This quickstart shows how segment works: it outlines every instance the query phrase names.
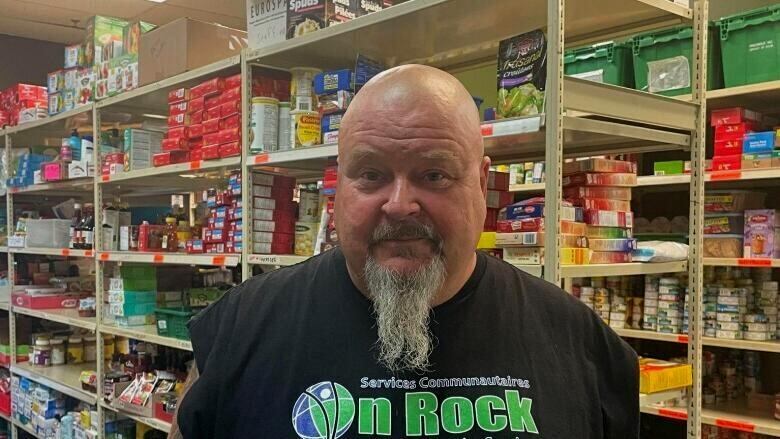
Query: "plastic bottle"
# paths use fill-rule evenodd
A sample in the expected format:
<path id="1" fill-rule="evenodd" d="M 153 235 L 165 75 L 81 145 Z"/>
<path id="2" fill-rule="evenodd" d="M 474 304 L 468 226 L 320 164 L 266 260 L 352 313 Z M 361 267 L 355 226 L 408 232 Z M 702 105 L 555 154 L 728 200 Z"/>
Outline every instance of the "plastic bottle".
<path id="1" fill-rule="evenodd" d="M 74 213 L 69 230 L 70 238 L 70 243 L 69 247 L 72 249 L 75 249 L 79 238 L 76 233 L 76 230 L 80 223 L 82 219 L 82 206 L 78 203 L 74 203 Z"/>
<path id="2" fill-rule="evenodd" d="M 139 226 L 138 231 L 138 251 L 144 252 L 148 251 L 148 245 L 150 230 L 150 225 L 148 221 L 143 221 L 141 225 Z"/>
<path id="3" fill-rule="evenodd" d="M 174 252 L 178 251 L 178 245 L 176 219 L 174 216 L 168 216 L 165 221 L 166 223 L 163 233 L 162 238 L 162 251 L 170 252 Z"/>
<path id="4" fill-rule="evenodd" d="M 188 224 L 186 220 L 180 220 L 178 223 L 177 232 L 178 250 L 183 252 L 186 248 L 186 241 L 192 238 L 192 233 Z"/>
<path id="5" fill-rule="evenodd" d="M 74 439 L 74 417 L 68 413 L 61 418 L 60 423 L 61 423 L 60 430 L 60 439 Z"/>
<path id="6" fill-rule="evenodd" d="M 60 149 L 60 160 L 64 162 L 70 162 L 73 160 L 71 147 L 70 138 L 67 138 L 62 141 Z"/>
<path id="7" fill-rule="evenodd" d="M 81 152 L 81 139 L 76 129 L 74 128 L 71 133 L 69 140 L 69 144 L 71 152 L 70 157 L 71 155 L 71 160 L 80 160 Z"/>

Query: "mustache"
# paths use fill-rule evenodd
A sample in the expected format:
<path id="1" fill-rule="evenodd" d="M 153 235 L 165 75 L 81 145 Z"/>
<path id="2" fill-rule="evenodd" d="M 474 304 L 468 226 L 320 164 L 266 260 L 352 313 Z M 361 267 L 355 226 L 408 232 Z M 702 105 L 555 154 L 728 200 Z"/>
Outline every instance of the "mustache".
<path id="1" fill-rule="evenodd" d="M 442 243 L 442 238 L 436 231 L 433 226 L 417 222 L 404 221 L 396 223 L 381 223 L 373 231 L 369 244 L 374 245 L 386 240 L 425 239 L 432 241 L 438 248 Z"/>

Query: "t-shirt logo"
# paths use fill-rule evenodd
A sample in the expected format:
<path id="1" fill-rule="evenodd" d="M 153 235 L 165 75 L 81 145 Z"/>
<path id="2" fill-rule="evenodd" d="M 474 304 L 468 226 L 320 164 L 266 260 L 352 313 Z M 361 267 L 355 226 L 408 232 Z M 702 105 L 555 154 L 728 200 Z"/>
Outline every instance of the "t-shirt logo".
<path id="1" fill-rule="evenodd" d="M 342 437 L 349 429 L 354 419 L 355 413 L 355 402 L 349 391 L 341 385 L 334 382 L 326 381 L 312 385 L 301 394 L 294 405 L 292 416 L 292 423 L 296 432 L 301 439 L 336 439 Z"/>

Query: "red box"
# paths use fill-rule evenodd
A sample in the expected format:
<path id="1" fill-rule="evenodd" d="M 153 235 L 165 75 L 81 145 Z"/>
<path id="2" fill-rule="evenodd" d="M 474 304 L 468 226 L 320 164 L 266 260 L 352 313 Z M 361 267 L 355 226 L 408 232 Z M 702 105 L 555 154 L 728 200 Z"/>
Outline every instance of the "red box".
<path id="1" fill-rule="evenodd" d="M 220 130 L 220 124 L 221 120 L 216 118 L 207 120 L 202 123 L 203 134 L 207 134 L 216 132 Z"/>
<path id="2" fill-rule="evenodd" d="M 740 107 L 734 107 L 732 108 L 728 108 L 716 110 L 712 110 L 710 120 L 712 126 L 716 126 L 738 124 L 746 122 L 760 123 L 762 119 L 762 114 Z"/>
<path id="3" fill-rule="evenodd" d="M 190 160 L 192 161 L 196 161 L 203 160 L 203 147 L 195 149 L 190 150 Z"/>
<path id="4" fill-rule="evenodd" d="M 169 139 L 178 139 L 182 138 L 184 139 L 188 138 L 188 127 L 184 126 L 180 126 L 178 127 L 173 127 L 168 130 L 166 138 Z"/>
<path id="5" fill-rule="evenodd" d="M 265 221 L 286 222 L 293 222 L 295 219 L 295 212 L 288 205 L 288 208 L 270 209 L 253 209 L 253 219 L 261 220 Z"/>
<path id="6" fill-rule="evenodd" d="M 201 111 L 205 109 L 205 97 L 200 97 L 196 98 L 191 98 L 189 102 L 189 105 L 188 112 L 191 113 L 198 111 Z"/>
<path id="7" fill-rule="evenodd" d="M 758 124 L 751 122 L 749 122 L 735 124 L 715 126 L 714 140 L 742 140 L 747 133 L 757 131 L 759 128 Z"/>
<path id="8" fill-rule="evenodd" d="M 170 115 L 168 118 L 168 124 L 169 128 L 181 126 L 190 124 L 190 119 L 188 114 L 177 114 L 175 115 Z"/>
<path id="9" fill-rule="evenodd" d="M 539 232 L 544 230 L 544 218 L 527 218 L 529 219 L 511 220 L 501 220 L 497 221 L 497 232 L 502 233 L 533 232 Z"/>
<path id="10" fill-rule="evenodd" d="M 199 151 L 201 151 L 203 160 L 208 160 L 219 159 L 220 145 L 216 144 L 214 145 L 203 146 Z"/>
<path id="11" fill-rule="evenodd" d="M 200 137 L 199 138 L 191 139 L 188 142 L 188 146 L 190 150 L 195 150 L 199 149 L 203 147 L 203 139 L 204 138 Z"/>
<path id="12" fill-rule="evenodd" d="M 196 86 L 191 88 L 190 92 L 192 98 L 207 96 L 217 93 L 221 92 L 224 88 L 224 79 L 218 77 L 204 82 Z"/>
<path id="13" fill-rule="evenodd" d="M 240 87 L 241 86 L 227 89 L 220 95 L 220 104 L 222 104 L 236 100 L 241 101 L 241 89 Z"/>
<path id="14" fill-rule="evenodd" d="M 712 171 L 721 171 L 740 170 L 741 168 L 742 154 L 734 154 L 736 155 L 721 156 L 717 156 L 713 157 L 712 162 Z"/>
<path id="15" fill-rule="evenodd" d="M 253 232 L 253 243 L 273 243 L 278 244 L 289 243 L 294 242 L 294 234 L 275 232 Z"/>
<path id="16" fill-rule="evenodd" d="M 240 114 L 236 114 L 232 116 L 230 116 L 220 120 L 219 129 L 237 128 L 241 126 L 241 118 Z"/>
<path id="17" fill-rule="evenodd" d="M 11 395 L 10 390 L 8 393 L 4 392 L 0 392 L 0 412 L 7 416 L 7 417 L 11 415 Z M 10 357 L 9 362 L 5 364 L 10 364 Z"/>
<path id="18" fill-rule="evenodd" d="M 205 97 L 204 104 L 204 109 L 214 108 L 214 107 L 218 106 L 222 103 L 221 94 L 217 94 L 219 95 L 214 95 L 207 97 Z"/>
<path id="19" fill-rule="evenodd" d="M 287 233 L 294 233 L 294 221 L 266 221 L 254 219 L 252 227 L 253 232 L 264 232 Z"/>
<path id="20" fill-rule="evenodd" d="M 175 151 L 179 150 L 184 151 L 188 150 L 188 143 L 187 139 L 181 138 L 177 138 L 173 139 L 163 139 L 161 144 L 161 148 L 163 152 Z"/>
<path id="21" fill-rule="evenodd" d="M 190 122 L 191 124 L 195 124 L 202 123 L 207 112 L 203 111 L 197 111 L 190 114 Z"/>
<path id="22" fill-rule="evenodd" d="M 494 190 L 505 191 L 509 191 L 509 173 L 504 172 L 490 171 L 489 174 L 487 184 L 487 189 Z"/>
<path id="23" fill-rule="evenodd" d="M 216 118 L 220 118 L 221 116 L 221 106 L 219 106 L 204 111 L 203 120 L 213 119 Z"/>
<path id="24" fill-rule="evenodd" d="M 13 305 L 30 309 L 51 309 L 76 308 L 80 299 L 88 296 L 78 293 L 66 293 L 53 295 L 37 296 L 31 296 L 22 292 L 14 292 L 12 295 Z"/>
<path id="25" fill-rule="evenodd" d="M 486 217 L 483 226 L 483 231 L 495 231 L 497 226 L 498 213 L 500 209 L 487 208 Z"/>
<path id="26" fill-rule="evenodd" d="M 216 243 L 220 242 L 224 242 L 227 240 L 228 234 L 230 230 L 227 228 L 216 228 L 212 229 L 206 229 L 206 235 L 203 240 L 208 244 Z"/>
<path id="27" fill-rule="evenodd" d="M 188 112 L 188 103 L 187 101 L 183 101 L 178 103 L 170 105 L 169 108 L 169 115 L 182 114 L 184 114 Z"/>
<path id="28" fill-rule="evenodd" d="M 600 210 L 623 211 L 631 211 L 631 202 L 623 200 L 616 200 L 600 198 L 575 198 L 570 200 L 574 206 L 579 206 L 589 210 Z"/>
<path id="29" fill-rule="evenodd" d="M 501 208 L 512 203 L 514 198 L 514 194 L 506 191 L 488 190 L 487 193 L 486 204 L 488 208 Z"/>
<path id="30" fill-rule="evenodd" d="M 205 146 L 217 145 L 225 142 L 221 142 L 221 140 L 220 132 L 215 133 L 203 134 L 203 140 L 204 146 Z"/>
<path id="31" fill-rule="evenodd" d="M 237 74 L 224 78 L 224 88 L 226 89 L 230 89 L 241 86 L 241 76 L 240 74 Z"/>
<path id="32" fill-rule="evenodd" d="M 156 154 L 153 155 L 153 166 L 157 167 L 186 162 L 189 161 L 189 155 L 188 151 L 173 150 L 175 151 L 169 151 Z"/>
<path id="33" fill-rule="evenodd" d="M 290 186 L 284 185 L 265 186 L 261 185 L 253 185 L 252 190 L 252 196 L 262 198 L 272 198 L 280 200 L 288 200 L 292 199 L 294 188 Z M 497 214 L 497 208 L 495 213 Z"/>
<path id="34" fill-rule="evenodd" d="M 159 402 L 154 402 L 154 418 L 161 420 L 169 424 L 173 422 L 174 413 L 165 411 L 163 404 Z"/>
<path id="35" fill-rule="evenodd" d="M 216 243 L 212 244 L 205 244 L 205 253 L 225 253 L 225 244 L 223 243 Z"/>
<path id="36" fill-rule="evenodd" d="M 240 141 L 241 137 L 241 129 L 237 127 L 235 128 L 230 128 L 219 131 L 219 142 L 220 144 Z"/>
<path id="37" fill-rule="evenodd" d="M 188 100 L 190 98 L 190 94 L 189 89 L 185 88 L 180 88 L 169 91 L 168 96 L 168 104 L 172 104 Z"/>
<path id="38" fill-rule="evenodd" d="M 729 155 L 742 154 L 743 140 L 739 139 L 732 140 L 714 140 L 714 156 L 725 156 Z"/>
<path id="39" fill-rule="evenodd" d="M 124 164 L 125 158 L 125 154 L 121 152 L 116 152 L 118 153 L 114 153 L 106 154 L 103 158 L 103 163 L 106 164 Z"/>
<path id="40" fill-rule="evenodd" d="M 241 155 L 241 142 L 230 142 L 232 143 L 227 143 L 220 145 L 220 157 L 223 158 L 237 156 Z"/>
<path id="41" fill-rule="evenodd" d="M 204 128 L 202 124 L 195 124 L 189 126 L 189 136 L 187 136 L 191 139 L 194 139 L 203 136 L 204 132 Z"/>
<path id="42" fill-rule="evenodd" d="M 199 239 L 191 239 L 186 241 L 185 247 L 186 253 L 204 253 L 205 249 L 203 240 Z"/>
<path id="43" fill-rule="evenodd" d="M 223 118 L 237 114 L 239 114 L 241 109 L 241 100 L 237 100 L 233 101 L 224 103 L 219 106 L 220 110 L 220 117 Z"/>

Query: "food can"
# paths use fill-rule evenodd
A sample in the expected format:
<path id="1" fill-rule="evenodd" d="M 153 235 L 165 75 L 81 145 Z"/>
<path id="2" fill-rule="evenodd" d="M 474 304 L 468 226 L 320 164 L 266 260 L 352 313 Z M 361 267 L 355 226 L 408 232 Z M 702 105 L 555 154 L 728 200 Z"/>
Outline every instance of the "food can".
<path id="1" fill-rule="evenodd" d="M 320 144 L 320 116 L 318 112 L 314 111 L 302 111 L 290 110 L 291 122 L 291 147 L 294 148 L 306 147 Z"/>
<path id="2" fill-rule="evenodd" d="M 291 110 L 298 111 L 311 111 L 315 109 L 316 103 L 316 97 L 313 91 L 313 80 L 315 75 L 321 72 L 320 69 L 308 67 L 295 67 L 290 70 L 292 74 L 290 95 L 291 101 Z"/>
<path id="3" fill-rule="evenodd" d="M 279 102 L 277 99 L 269 97 L 256 97 L 252 99 L 252 115 L 250 135 L 250 152 L 255 153 L 274 151 L 278 150 L 278 142 Z"/>
<path id="4" fill-rule="evenodd" d="M 301 190 L 299 198 L 299 220 L 302 222 L 318 222 L 320 218 L 319 205 L 319 194 L 317 191 Z"/>
<path id="5" fill-rule="evenodd" d="M 290 112 L 291 110 L 291 106 L 290 102 L 280 102 L 278 112 L 278 141 L 277 139 L 278 150 L 286 150 L 291 148 L 291 127 L 292 125 Z"/>
<path id="6" fill-rule="evenodd" d="M 314 252 L 314 248 L 319 230 L 319 222 L 296 222 L 295 227 L 295 247 L 294 254 L 300 256 L 313 256 Z"/>

